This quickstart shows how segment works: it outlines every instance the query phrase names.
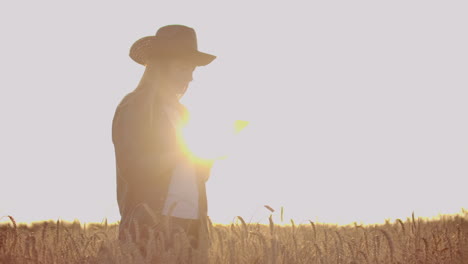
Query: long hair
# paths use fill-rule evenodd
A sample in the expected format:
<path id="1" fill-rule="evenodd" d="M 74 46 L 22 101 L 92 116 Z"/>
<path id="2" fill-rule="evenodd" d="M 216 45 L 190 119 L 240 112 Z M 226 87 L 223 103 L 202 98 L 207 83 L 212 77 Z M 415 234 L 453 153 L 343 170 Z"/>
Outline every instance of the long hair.
<path id="1" fill-rule="evenodd" d="M 173 96 L 174 101 L 177 100 L 177 101 L 184 95 L 188 88 L 188 85 L 179 93 L 170 94 L 168 82 L 166 78 L 169 74 L 169 64 L 173 58 L 163 57 L 159 57 L 156 59 L 151 59 L 147 65 L 141 81 L 134 91 L 137 94 L 139 94 L 145 98 L 143 103 L 147 104 L 151 113 L 149 123 L 150 121 L 151 126 L 153 125 L 154 115 L 157 105 L 161 105 L 165 103 L 163 100 L 167 100 L 169 93 L 169 98 Z"/>

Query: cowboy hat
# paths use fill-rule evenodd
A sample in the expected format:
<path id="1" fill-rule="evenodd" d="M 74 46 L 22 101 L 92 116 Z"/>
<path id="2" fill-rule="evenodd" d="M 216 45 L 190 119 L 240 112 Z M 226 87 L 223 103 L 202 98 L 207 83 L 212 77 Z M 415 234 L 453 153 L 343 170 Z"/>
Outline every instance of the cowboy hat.
<path id="1" fill-rule="evenodd" d="M 216 56 L 198 51 L 196 34 L 194 29 L 183 25 L 170 25 L 159 28 L 155 36 L 149 36 L 141 38 L 134 43 L 130 49 L 130 57 L 136 62 L 145 66 L 148 62 L 148 59 L 152 56 L 159 58 L 176 57 L 186 58 L 193 61 L 198 66 L 204 66 L 212 62 L 216 57 Z"/>

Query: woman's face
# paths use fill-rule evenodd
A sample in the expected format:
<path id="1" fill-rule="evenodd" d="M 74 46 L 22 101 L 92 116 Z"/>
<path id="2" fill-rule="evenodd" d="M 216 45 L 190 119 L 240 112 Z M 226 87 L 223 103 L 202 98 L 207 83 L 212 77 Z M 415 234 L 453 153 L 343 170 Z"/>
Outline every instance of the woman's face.
<path id="1" fill-rule="evenodd" d="M 176 95 L 181 96 L 184 94 L 187 89 L 189 84 L 193 79 L 193 71 L 195 70 L 196 66 L 194 63 L 188 60 L 180 59 L 173 59 L 168 62 L 167 69 L 167 80 L 169 87 Z"/>

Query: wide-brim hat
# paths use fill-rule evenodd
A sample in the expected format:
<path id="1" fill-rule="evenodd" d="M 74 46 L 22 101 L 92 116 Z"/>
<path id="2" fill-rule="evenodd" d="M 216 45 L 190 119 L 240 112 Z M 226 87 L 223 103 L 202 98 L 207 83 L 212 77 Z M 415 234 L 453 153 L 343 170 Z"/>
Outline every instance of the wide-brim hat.
<path id="1" fill-rule="evenodd" d="M 136 62 L 146 66 L 150 58 L 170 58 L 175 57 L 188 59 L 194 62 L 198 66 L 204 66 L 212 62 L 216 57 L 216 56 L 198 51 L 197 39 L 196 34 L 194 29 L 183 25 L 169 25 L 160 28 L 154 36 L 143 37 L 135 42 L 130 49 L 130 57 Z"/>

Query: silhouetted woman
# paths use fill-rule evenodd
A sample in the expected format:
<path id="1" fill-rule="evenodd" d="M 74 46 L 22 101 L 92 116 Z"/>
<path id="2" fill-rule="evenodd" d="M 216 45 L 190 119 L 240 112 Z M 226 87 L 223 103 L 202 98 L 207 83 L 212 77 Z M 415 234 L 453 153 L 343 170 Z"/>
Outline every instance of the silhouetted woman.
<path id="1" fill-rule="evenodd" d="M 205 66 L 217 57 L 198 51 L 195 31 L 191 28 L 179 25 L 169 25 L 159 29 L 155 36 L 145 37 L 135 42 L 130 50 L 130 58 L 146 67 L 138 87 L 124 98 L 118 106 L 113 120 L 112 135 L 116 155 L 117 197 L 121 217 L 119 237 L 122 241 L 128 238 L 136 239 L 137 235 L 144 240 L 149 234 L 148 227 L 157 233 L 165 227 L 165 220 L 170 219 L 172 226 L 182 228 L 190 238 L 192 247 L 197 247 L 200 239 L 206 229 L 207 205 L 205 182 L 208 178 L 212 162 L 196 159 L 183 151 L 183 144 L 179 136 L 181 127 L 187 119 L 187 111 L 178 101 L 186 92 L 194 70 L 198 66 Z"/>

